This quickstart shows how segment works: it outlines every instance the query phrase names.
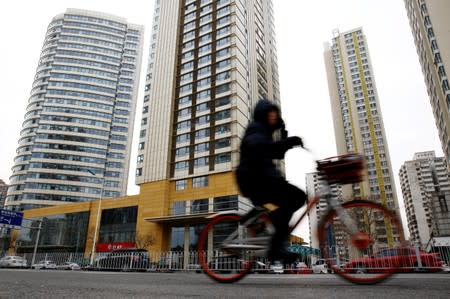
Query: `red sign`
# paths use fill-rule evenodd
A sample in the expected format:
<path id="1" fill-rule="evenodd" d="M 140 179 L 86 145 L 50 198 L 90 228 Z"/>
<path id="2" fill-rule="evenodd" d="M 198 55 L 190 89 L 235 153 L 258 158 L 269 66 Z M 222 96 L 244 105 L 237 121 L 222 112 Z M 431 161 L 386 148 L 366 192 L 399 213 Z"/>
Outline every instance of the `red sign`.
<path id="1" fill-rule="evenodd" d="M 109 252 L 117 249 L 130 248 L 135 248 L 135 243 L 133 242 L 115 242 L 113 243 L 98 243 L 96 246 L 96 251 L 99 252 Z"/>

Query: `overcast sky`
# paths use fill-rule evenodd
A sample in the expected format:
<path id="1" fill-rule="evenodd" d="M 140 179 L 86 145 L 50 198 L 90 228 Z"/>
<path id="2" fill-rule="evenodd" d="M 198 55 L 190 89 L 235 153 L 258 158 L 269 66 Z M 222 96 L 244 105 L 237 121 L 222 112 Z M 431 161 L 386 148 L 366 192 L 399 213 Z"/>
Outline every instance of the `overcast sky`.
<path id="1" fill-rule="evenodd" d="M 442 152 L 423 78 L 407 18 L 403 0 L 318 0 L 312 1 L 274 0 L 282 110 L 289 132 L 303 137 L 306 145 L 314 151 L 316 157 L 324 158 L 336 154 L 327 83 L 323 57 L 323 42 L 331 40 L 333 28 L 341 32 L 361 26 L 366 34 L 383 116 L 400 206 L 403 208 L 398 172 L 401 165 L 419 151 L 434 150 L 441 156 Z M 24 115 L 47 26 L 55 15 L 63 13 L 68 7 L 101 11 L 127 18 L 129 22 L 146 25 L 143 62 L 136 120 L 136 125 L 140 123 L 146 65 L 154 0 L 129 0 L 125 1 L 83 0 L 48 0 L 30 1 L 3 1 L 0 10 L 0 30 L 2 41 L 0 48 L 1 65 L 0 80 L 1 100 L 0 105 L 0 179 L 8 182 Z M 286 164 L 288 179 L 293 183 L 304 187 L 304 173 L 313 171 L 312 156 L 299 150 L 288 152 Z M 138 139 L 134 140 L 130 173 L 129 194 L 137 194 L 139 189 L 134 185 L 134 174 Z M 308 240 L 306 223 L 298 233 Z"/>

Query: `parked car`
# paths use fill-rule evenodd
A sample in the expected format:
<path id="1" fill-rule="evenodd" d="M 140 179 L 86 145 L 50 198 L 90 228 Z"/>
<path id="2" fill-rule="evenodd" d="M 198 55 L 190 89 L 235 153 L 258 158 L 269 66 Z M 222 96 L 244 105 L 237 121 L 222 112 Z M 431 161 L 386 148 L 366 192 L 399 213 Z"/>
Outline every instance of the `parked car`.
<path id="1" fill-rule="evenodd" d="M 27 262 L 23 257 L 19 256 L 6 256 L 0 259 L 0 267 L 15 268 L 26 268 L 27 266 Z"/>
<path id="2" fill-rule="evenodd" d="M 144 249 L 118 249 L 113 251 L 102 257 L 99 257 L 96 263 L 96 268 L 102 270 L 130 271 L 134 271 L 139 270 L 144 271 L 148 269 L 151 264 L 149 259 L 148 252 Z"/>
<path id="3" fill-rule="evenodd" d="M 62 270 L 81 270 L 81 266 L 76 263 L 72 262 L 66 262 L 62 264 L 57 266 L 57 269 Z"/>
<path id="4" fill-rule="evenodd" d="M 327 261 L 324 259 L 319 259 L 314 263 L 312 265 L 312 272 L 315 274 L 322 274 L 333 273 L 334 271 L 328 265 Z"/>
<path id="5" fill-rule="evenodd" d="M 309 274 L 313 271 L 305 264 L 307 263 L 302 262 L 298 262 L 295 266 L 295 270 L 296 274 Z"/>
<path id="6" fill-rule="evenodd" d="M 48 260 L 42 260 L 36 263 L 31 266 L 32 269 L 57 269 L 56 263 L 54 261 Z"/>
<path id="7" fill-rule="evenodd" d="M 283 264 L 279 263 L 280 262 L 275 262 L 275 263 L 270 265 L 269 269 L 269 273 L 282 274 L 284 273 L 284 269 Z"/>
<path id="8" fill-rule="evenodd" d="M 399 264 L 399 271 L 404 272 L 420 271 L 437 272 L 442 270 L 443 263 L 440 257 L 439 253 L 427 253 L 421 250 L 417 253 L 416 248 L 402 248 L 400 249 L 384 249 L 379 251 L 373 255 L 353 259 L 344 265 L 344 270 L 360 273 L 377 272 L 382 272 L 394 264 Z M 418 255 L 421 258 L 419 263 Z"/>

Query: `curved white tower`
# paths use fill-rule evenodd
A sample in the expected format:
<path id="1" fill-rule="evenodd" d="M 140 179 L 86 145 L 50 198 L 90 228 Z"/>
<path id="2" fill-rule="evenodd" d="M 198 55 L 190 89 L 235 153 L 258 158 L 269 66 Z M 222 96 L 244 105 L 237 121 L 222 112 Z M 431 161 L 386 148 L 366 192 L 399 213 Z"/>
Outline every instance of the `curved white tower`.
<path id="1" fill-rule="evenodd" d="M 63 203 L 95 200 L 101 197 L 114 197 L 126 194 L 130 153 L 142 49 L 143 26 L 128 24 L 125 19 L 101 13 L 82 10 L 68 9 L 65 13 L 54 17 L 47 30 L 20 137 L 5 206 L 19 210 Z"/>

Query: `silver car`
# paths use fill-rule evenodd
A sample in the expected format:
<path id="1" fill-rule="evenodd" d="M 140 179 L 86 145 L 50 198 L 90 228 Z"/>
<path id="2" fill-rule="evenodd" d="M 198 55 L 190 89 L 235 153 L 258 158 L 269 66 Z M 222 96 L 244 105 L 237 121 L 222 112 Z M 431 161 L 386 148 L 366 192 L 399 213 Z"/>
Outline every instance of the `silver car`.
<path id="1" fill-rule="evenodd" d="M 0 259 L 0 267 L 15 268 L 26 268 L 27 266 L 27 262 L 23 257 L 19 256 L 6 256 Z"/>
<path id="2" fill-rule="evenodd" d="M 66 262 L 61 265 L 59 265 L 58 264 L 57 269 L 62 270 L 81 270 L 81 268 L 77 263 L 71 262 Z"/>
<path id="3" fill-rule="evenodd" d="M 57 269 L 56 263 L 52 261 L 48 260 L 42 260 L 31 266 L 32 269 Z"/>

